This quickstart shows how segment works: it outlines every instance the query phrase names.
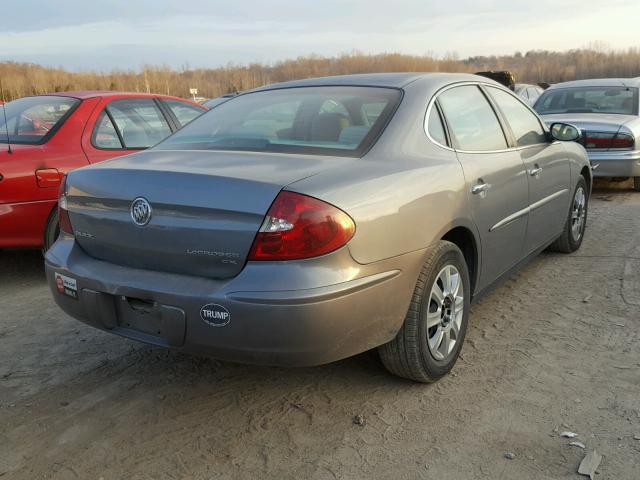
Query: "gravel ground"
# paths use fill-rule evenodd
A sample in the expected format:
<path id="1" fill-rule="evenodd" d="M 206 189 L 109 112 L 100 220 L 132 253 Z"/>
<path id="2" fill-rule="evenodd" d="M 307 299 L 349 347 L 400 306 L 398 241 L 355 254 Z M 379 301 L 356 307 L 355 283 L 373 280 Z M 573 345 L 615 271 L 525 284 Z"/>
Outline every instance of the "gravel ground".
<path id="1" fill-rule="evenodd" d="M 604 456 L 596 479 L 638 480 L 640 471 L 640 194 L 602 183 L 592 198 L 588 230 L 582 249 L 573 256 L 545 253 L 473 307 L 470 328 L 462 355 L 452 374 L 435 385 L 416 385 L 387 375 L 371 352 L 323 367 L 299 369 L 253 367 L 187 356 L 136 343 L 92 329 L 66 316 L 54 305 L 44 279 L 41 256 L 36 252 L 0 252 L 0 479 L 300 479 L 579 479 L 577 468 L 586 451 L 595 449 Z M 558 435 L 563 430 L 575 431 L 587 450 L 568 445 L 571 440 Z"/>

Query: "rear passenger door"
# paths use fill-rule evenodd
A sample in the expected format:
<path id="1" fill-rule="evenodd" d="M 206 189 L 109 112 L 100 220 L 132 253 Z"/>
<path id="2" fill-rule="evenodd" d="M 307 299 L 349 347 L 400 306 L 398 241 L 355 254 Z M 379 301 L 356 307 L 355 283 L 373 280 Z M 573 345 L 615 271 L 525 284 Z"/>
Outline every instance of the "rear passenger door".
<path id="1" fill-rule="evenodd" d="M 158 143 L 171 134 L 174 129 L 158 104 L 153 98 L 125 98 L 110 101 L 92 117 L 94 121 L 89 123 L 83 136 L 83 147 L 90 162 L 93 163 L 142 150 L 150 147 Z"/>
<path id="2" fill-rule="evenodd" d="M 525 254 L 531 253 L 557 237 L 563 228 L 568 213 L 570 169 L 564 148 L 560 142 L 550 142 L 543 126 L 538 117 L 515 96 L 503 90 L 487 86 L 486 90 L 505 119 L 512 136 L 514 145 L 526 167 L 529 186 L 529 223 L 528 223 Z"/>
<path id="3" fill-rule="evenodd" d="M 481 290 L 522 259 L 528 215 L 528 186 L 525 168 L 519 152 L 509 148 L 507 137 L 496 113 L 479 85 L 470 84 L 449 88 L 438 95 L 437 102 L 443 114 L 454 147 L 465 174 L 471 213 L 480 233 L 482 256 L 481 274 L 478 286 Z"/>

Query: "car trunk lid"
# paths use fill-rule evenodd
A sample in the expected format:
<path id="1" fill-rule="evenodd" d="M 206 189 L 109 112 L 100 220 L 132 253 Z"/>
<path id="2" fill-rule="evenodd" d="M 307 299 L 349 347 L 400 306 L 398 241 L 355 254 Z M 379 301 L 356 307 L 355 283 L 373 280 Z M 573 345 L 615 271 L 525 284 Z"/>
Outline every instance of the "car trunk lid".
<path id="1" fill-rule="evenodd" d="M 219 278 L 233 277 L 241 271 L 255 236 L 269 207 L 281 189 L 289 183 L 312 175 L 333 165 L 336 158 L 236 152 L 201 152 L 148 151 L 70 172 L 68 179 L 67 199 L 70 218 L 77 242 L 90 256 L 117 264 L 139 268 Z M 143 225 L 136 224 L 132 214 L 132 203 L 137 199 L 145 199 L 151 207 L 150 221 Z"/>

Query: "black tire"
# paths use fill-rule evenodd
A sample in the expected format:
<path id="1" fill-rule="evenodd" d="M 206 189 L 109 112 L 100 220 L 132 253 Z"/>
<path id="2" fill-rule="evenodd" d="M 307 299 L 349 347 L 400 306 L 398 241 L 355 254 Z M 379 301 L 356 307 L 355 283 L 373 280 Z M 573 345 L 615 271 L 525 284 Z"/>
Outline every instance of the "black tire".
<path id="1" fill-rule="evenodd" d="M 579 249 L 583 240 L 587 222 L 589 194 L 584 177 L 580 176 L 572 194 L 572 198 L 564 228 L 562 234 L 549 246 L 549 250 L 564 253 L 572 253 Z M 575 238 L 572 227 L 573 223 L 572 219 L 572 215 L 577 194 L 581 187 L 585 195 L 584 214 L 584 218 L 578 238 Z"/>
<path id="2" fill-rule="evenodd" d="M 59 221 L 57 207 L 52 212 L 49 217 L 46 225 L 43 246 L 43 253 L 47 253 L 46 252 L 53 244 L 57 239 L 59 235 Z"/>
<path id="3" fill-rule="evenodd" d="M 398 376 L 418 382 L 427 383 L 435 382 L 450 371 L 457 360 L 465 337 L 468 321 L 471 291 L 468 269 L 463 254 L 455 244 L 445 241 L 440 241 L 431 249 L 419 275 L 410 306 L 401 329 L 392 341 L 379 347 L 378 352 L 384 366 L 392 373 Z M 450 353 L 443 359 L 437 360 L 429 347 L 427 339 L 434 327 L 430 331 L 427 327 L 427 316 L 431 303 L 431 291 L 438 278 L 439 273 L 448 265 L 457 268 L 463 291 L 463 314 L 455 343 Z"/>
<path id="4" fill-rule="evenodd" d="M 640 177 L 633 177 L 633 181 L 634 189 L 636 192 L 640 192 Z"/>

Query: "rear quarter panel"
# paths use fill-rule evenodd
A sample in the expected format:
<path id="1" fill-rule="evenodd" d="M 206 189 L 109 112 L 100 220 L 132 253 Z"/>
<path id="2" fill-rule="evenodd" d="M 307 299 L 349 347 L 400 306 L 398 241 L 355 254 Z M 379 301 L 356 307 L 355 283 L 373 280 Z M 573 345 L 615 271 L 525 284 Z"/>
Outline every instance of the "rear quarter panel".
<path id="1" fill-rule="evenodd" d="M 635 148 L 640 150 L 640 116 L 637 116 L 632 119 L 628 121 L 623 124 L 623 130 L 627 130 L 631 132 L 635 136 L 636 140 L 636 144 Z"/>
<path id="2" fill-rule="evenodd" d="M 365 156 L 359 159 L 344 158 L 344 165 L 289 185 L 287 189 L 314 196 L 329 202 L 346 211 L 356 222 L 356 233 L 348 245 L 354 259 L 359 263 L 366 264 L 426 248 L 441 238 L 450 229 L 459 226 L 467 227 L 478 238 L 475 226 L 470 219 L 465 180 L 461 167 L 454 152 L 433 144 L 424 133 L 424 122 L 427 106 L 433 92 L 418 83 L 405 88 L 405 96 L 398 110 L 377 143 Z"/>

